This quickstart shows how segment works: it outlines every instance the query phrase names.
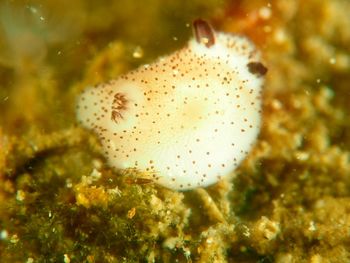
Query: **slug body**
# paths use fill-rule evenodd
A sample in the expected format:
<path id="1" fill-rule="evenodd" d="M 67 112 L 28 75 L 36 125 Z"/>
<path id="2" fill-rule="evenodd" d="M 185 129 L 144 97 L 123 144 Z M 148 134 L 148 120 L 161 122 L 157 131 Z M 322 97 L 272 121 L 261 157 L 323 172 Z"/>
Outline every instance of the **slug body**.
<path id="1" fill-rule="evenodd" d="M 172 189 L 183 190 L 211 185 L 234 170 L 249 152 L 259 133 L 261 121 L 261 90 L 266 69 L 260 62 L 260 56 L 252 43 L 244 37 L 215 32 L 208 23 L 197 19 L 194 23 L 194 38 L 182 49 L 160 59 L 149 65 L 145 65 L 115 80 L 85 90 L 79 98 L 77 106 L 77 118 L 86 127 L 95 131 L 100 138 L 109 164 L 116 169 L 134 168 L 151 175 L 156 183 Z"/>

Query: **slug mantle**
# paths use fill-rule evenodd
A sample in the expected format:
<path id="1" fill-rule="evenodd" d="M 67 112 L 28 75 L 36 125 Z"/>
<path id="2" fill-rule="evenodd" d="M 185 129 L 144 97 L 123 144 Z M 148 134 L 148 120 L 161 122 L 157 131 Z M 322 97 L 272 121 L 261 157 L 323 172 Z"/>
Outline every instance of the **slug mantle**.
<path id="1" fill-rule="evenodd" d="M 77 118 L 82 125 L 95 131 L 100 139 L 110 166 L 119 169 L 133 168 L 149 174 L 155 182 L 168 188 L 179 190 L 184 190 L 207 186 L 213 184 L 234 170 L 249 152 L 260 130 L 261 118 L 261 91 L 265 74 L 267 70 L 260 61 L 260 54 L 249 40 L 243 37 L 214 31 L 206 21 L 198 19 L 193 24 L 194 36 L 185 47 L 167 56 L 159 58 L 156 62 L 141 67 L 107 83 L 86 89 L 79 98 L 77 105 Z"/>

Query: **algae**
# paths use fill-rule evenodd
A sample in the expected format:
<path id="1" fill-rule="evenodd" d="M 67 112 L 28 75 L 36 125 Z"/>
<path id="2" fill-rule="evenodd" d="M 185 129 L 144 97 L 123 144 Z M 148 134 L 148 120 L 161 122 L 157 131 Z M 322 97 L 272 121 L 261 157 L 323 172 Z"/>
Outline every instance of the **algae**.
<path id="1" fill-rule="evenodd" d="M 5 1 L 0 4 L 0 205 L 0 250 L 1 262 L 317 262 L 350 262 L 350 178 L 350 111 L 348 106 L 350 75 L 350 4 L 347 0 L 273 1 L 254 0 L 224 1 L 161 1 L 157 0 L 100 2 L 78 1 L 45 1 L 31 4 L 26 1 Z M 208 18 L 218 30 L 248 35 L 260 47 L 269 70 L 264 93 L 264 122 L 258 142 L 253 151 L 232 176 L 209 188 L 185 192 L 170 191 L 145 180 L 135 171 L 116 172 L 106 166 L 97 137 L 76 125 L 74 109 L 76 97 L 87 86 L 108 80 L 181 46 L 187 41 L 191 31 L 188 25 L 197 17 Z M 272 15 L 261 15 L 262 7 L 270 9 Z"/>

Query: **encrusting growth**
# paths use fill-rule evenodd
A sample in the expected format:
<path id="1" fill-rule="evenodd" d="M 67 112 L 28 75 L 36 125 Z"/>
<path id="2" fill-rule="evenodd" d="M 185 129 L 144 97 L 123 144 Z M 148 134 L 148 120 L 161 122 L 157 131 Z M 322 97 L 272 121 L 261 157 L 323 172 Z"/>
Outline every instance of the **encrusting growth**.
<path id="1" fill-rule="evenodd" d="M 260 55 L 251 42 L 244 37 L 215 32 L 206 21 L 198 19 L 194 23 L 194 36 L 184 48 L 160 59 L 149 65 L 145 65 L 115 80 L 85 90 L 79 98 L 77 106 L 77 118 L 86 127 L 95 131 L 100 137 L 109 164 L 116 169 L 133 168 L 150 174 L 155 182 L 171 189 L 184 190 L 211 185 L 234 170 L 249 152 L 259 133 L 261 120 L 261 90 L 265 74 L 267 70 L 260 61 Z"/>

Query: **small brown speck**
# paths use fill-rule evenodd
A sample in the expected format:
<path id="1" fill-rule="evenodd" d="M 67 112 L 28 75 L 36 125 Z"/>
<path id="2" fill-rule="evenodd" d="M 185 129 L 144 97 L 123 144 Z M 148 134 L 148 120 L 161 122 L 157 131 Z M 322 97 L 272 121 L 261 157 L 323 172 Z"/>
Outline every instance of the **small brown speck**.
<path id="1" fill-rule="evenodd" d="M 248 69 L 250 73 L 260 76 L 264 76 L 267 72 L 267 68 L 260 62 L 251 62 L 247 64 Z"/>

